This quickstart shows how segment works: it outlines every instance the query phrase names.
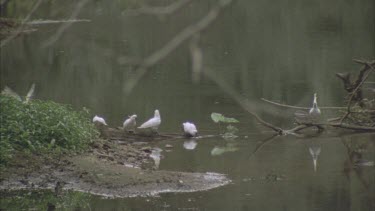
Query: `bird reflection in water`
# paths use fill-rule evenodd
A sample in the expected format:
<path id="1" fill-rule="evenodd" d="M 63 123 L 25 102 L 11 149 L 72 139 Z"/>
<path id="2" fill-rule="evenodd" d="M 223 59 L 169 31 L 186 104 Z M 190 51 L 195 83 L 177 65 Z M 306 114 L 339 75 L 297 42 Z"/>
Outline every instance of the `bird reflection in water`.
<path id="1" fill-rule="evenodd" d="M 198 143 L 194 140 L 188 140 L 190 141 L 186 141 L 183 143 L 183 147 L 187 150 L 194 150 L 196 148 L 197 144 Z"/>
<path id="2" fill-rule="evenodd" d="M 318 171 L 317 170 L 317 164 L 318 156 L 319 156 L 321 151 L 321 147 L 319 146 L 311 146 L 310 148 L 309 146 L 309 151 L 312 157 L 313 161 L 314 172 Z"/>
<path id="3" fill-rule="evenodd" d="M 155 164 L 154 168 L 156 169 L 160 169 L 159 168 L 161 157 L 162 156 L 161 153 L 163 150 L 159 148 L 153 148 L 151 154 L 149 155 L 151 159 L 152 158 L 153 159 Z"/>

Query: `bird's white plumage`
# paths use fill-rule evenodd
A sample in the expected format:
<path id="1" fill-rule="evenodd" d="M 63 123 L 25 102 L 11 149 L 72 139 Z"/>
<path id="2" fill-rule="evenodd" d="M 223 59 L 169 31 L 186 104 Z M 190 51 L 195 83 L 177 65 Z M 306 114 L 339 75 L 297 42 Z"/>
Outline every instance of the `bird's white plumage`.
<path id="1" fill-rule="evenodd" d="M 107 124 L 104 119 L 105 118 L 100 117 L 96 115 L 93 119 L 93 122 L 96 123 L 100 123 L 104 125 L 108 125 Z"/>
<path id="2" fill-rule="evenodd" d="M 136 121 L 137 115 L 134 114 L 124 121 L 123 125 L 123 129 L 128 131 L 130 130 L 134 130 L 136 125 Z"/>
<path id="3" fill-rule="evenodd" d="M 30 88 L 25 98 L 24 104 L 25 103 L 31 102 L 30 101 L 34 94 L 35 88 L 35 83 L 33 83 Z"/>
<path id="4" fill-rule="evenodd" d="M 157 130 L 160 124 L 161 124 L 161 120 L 159 111 L 157 110 L 155 110 L 154 115 L 154 117 L 145 122 L 139 127 L 137 128 L 143 129 L 150 128 L 156 130 Z"/>
<path id="5" fill-rule="evenodd" d="M 198 132 L 195 125 L 193 123 L 189 122 L 185 122 L 184 124 L 183 122 L 183 127 L 185 135 L 190 136 L 196 136 Z"/>
<path id="6" fill-rule="evenodd" d="M 312 116 L 319 116 L 321 113 L 320 109 L 318 108 L 317 101 L 317 95 L 316 93 L 314 94 L 313 107 L 309 110 L 309 114 Z"/>

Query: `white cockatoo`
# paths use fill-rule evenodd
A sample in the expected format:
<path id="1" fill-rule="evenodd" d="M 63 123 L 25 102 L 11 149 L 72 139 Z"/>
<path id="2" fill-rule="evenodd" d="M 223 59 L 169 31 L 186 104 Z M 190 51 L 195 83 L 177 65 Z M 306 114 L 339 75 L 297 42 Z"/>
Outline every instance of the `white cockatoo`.
<path id="1" fill-rule="evenodd" d="M 123 125 L 123 129 L 126 131 L 134 131 L 136 126 L 136 121 L 137 115 L 133 114 L 135 115 L 129 116 L 129 118 L 124 121 Z"/>
<path id="2" fill-rule="evenodd" d="M 104 119 L 105 118 L 100 117 L 96 115 L 93 119 L 93 123 L 99 123 L 104 125 L 108 125 L 107 124 Z"/>
<path id="3" fill-rule="evenodd" d="M 185 122 L 184 124 L 183 122 L 183 129 L 186 136 L 192 137 L 196 136 L 198 132 L 195 125 L 193 123 L 189 122 Z"/>
<path id="4" fill-rule="evenodd" d="M 318 108 L 317 101 L 317 95 L 315 92 L 313 102 L 313 106 L 309 111 L 310 116 L 315 117 L 319 116 L 321 113 L 320 109 Z"/>
<path id="5" fill-rule="evenodd" d="M 152 130 L 157 132 L 157 130 L 160 124 L 161 124 L 161 120 L 159 110 L 155 110 L 154 113 L 154 117 L 150 119 L 144 123 L 139 127 L 137 128 L 142 129 L 151 128 Z"/>

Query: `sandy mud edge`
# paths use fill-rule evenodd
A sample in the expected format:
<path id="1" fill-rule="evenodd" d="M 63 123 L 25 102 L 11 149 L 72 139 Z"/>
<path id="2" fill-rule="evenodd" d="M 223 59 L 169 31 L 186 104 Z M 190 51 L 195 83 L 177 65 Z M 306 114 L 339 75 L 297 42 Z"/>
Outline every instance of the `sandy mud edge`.
<path id="1" fill-rule="evenodd" d="M 1 176 L 0 187 L 0 191 L 17 190 L 26 190 L 51 189 L 55 191 L 60 191 L 58 189 L 79 191 L 110 198 L 119 197 L 155 196 L 161 193 L 174 192 L 191 192 L 208 190 L 229 184 L 232 181 L 223 174 L 209 172 L 205 173 L 175 172 L 173 171 L 153 170 L 153 160 L 149 159 L 150 147 L 144 145 L 114 142 L 102 140 L 94 143 L 88 152 L 79 155 L 71 156 L 65 156 L 58 159 L 36 157 L 26 160 L 21 158 L 13 167 L 9 169 Z"/>

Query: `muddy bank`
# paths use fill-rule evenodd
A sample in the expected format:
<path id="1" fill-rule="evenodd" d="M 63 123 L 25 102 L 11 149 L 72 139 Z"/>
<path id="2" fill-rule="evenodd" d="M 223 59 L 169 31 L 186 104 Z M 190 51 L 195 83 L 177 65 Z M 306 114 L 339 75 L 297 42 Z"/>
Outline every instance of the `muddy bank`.
<path id="1" fill-rule="evenodd" d="M 94 142 L 86 152 L 79 155 L 67 155 L 53 158 L 40 155 L 32 155 L 32 158 L 26 158 L 21 156 L 1 175 L 0 190 L 37 189 L 52 189 L 57 192 L 61 190 L 72 190 L 86 192 L 107 197 L 128 197 L 152 195 L 168 192 L 190 192 L 206 190 L 221 186 L 228 184 L 231 181 L 224 175 L 216 173 L 197 173 L 179 172 L 155 170 L 155 161 L 149 157 L 152 151 L 152 146 L 147 142 L 136 142 L 130 143 L 120 139 L 115 139 L 109 140 L 99 139 Z"/>

